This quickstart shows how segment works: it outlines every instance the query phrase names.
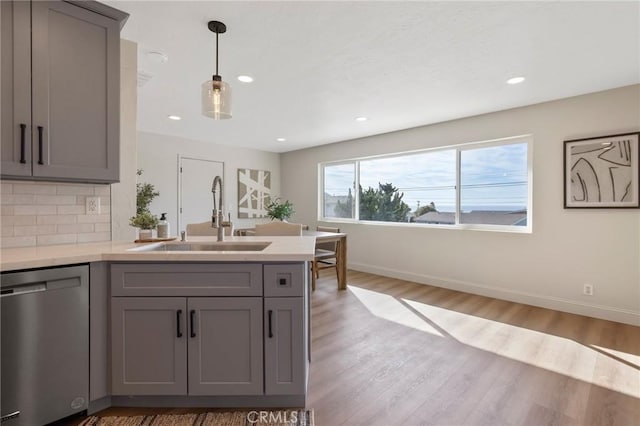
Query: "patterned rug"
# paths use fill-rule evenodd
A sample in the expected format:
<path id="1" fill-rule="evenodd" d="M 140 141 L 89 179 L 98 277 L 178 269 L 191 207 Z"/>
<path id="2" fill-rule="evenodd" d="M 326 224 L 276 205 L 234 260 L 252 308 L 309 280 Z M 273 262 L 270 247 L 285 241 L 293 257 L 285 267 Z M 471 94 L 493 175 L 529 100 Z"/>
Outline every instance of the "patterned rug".
<path id="1" fill-rule="evenodd" d="M 313 410 L 282 410 L 276 411 L 256 410 L 254 411 L 219 412 L 211 412 L 195 414 L 134 416 L 126 417 L 100 417 L 92 416 L 83 421 L 79 426 L 314 426 Z"/>

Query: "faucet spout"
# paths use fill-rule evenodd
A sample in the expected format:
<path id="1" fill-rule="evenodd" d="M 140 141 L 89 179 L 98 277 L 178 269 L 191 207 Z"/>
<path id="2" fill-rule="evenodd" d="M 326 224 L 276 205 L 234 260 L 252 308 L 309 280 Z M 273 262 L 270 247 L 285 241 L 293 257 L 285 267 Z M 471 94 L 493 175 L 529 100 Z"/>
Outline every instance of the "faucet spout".
<path id="1" fill-rule="evenodd" d="M 223 199 L 223 188 L 222 179 L 220 176 L 216 176 L 213 180 L 212 185 L 213 204 L 212 221 L 212 227 L 217 229 L 217 241 L 224 241 L 224 226 Z M 218 200 L 218 204 L 216 204 L 216 188 L 219 188 Z"/>

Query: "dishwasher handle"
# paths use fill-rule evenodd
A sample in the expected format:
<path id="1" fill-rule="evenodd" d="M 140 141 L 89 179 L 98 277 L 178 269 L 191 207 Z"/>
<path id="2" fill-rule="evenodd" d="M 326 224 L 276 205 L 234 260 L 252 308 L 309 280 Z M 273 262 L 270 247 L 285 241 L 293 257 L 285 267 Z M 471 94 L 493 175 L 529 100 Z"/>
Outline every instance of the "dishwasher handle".
<path id="1" fill-rule="evenodd" d="M 0 422 L 4 422 L 16 418 L 20 416 L 20 411 L 16 411 L 6 415 L 2 415 L 0 418 Z"/>
<path id="2" fill-rule="evenodd" d="M 45 282 L 40 282 L 36 283 L 31 283 L 19 285 L 10 286 L 2 287 L 0 290 L 0 297 L 13 296 L 17 295 L 21 295 L 39 292 L 47 290 L 47 286 Z"/>

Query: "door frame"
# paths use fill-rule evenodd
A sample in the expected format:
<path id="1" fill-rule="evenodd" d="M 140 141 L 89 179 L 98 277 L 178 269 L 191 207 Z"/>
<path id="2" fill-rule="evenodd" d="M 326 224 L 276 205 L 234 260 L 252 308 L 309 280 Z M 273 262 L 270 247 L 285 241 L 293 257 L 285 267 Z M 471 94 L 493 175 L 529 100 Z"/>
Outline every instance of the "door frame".
<path id="1" fill-rule="evenodd" d="M 177 186 L 178 190 L 177 199 L 177 227 L 178 233 L 182 230 L 186 229 L 186 223 L 183 225 L 182 198 L 183 189 L 182 191 L 183 177 L 182 170 L 183 164 L 183 160 L 189 160 L 204 161 L 214 163 L 219 163 L 222 167 L 222 182 L 223 188 L 226 181 L 225 172 L 225 162 L 223 161 L 200 157 L 195 156 L 185 155 L 178 153 L 177 158 L 177 170 L 178 182 Z"/>

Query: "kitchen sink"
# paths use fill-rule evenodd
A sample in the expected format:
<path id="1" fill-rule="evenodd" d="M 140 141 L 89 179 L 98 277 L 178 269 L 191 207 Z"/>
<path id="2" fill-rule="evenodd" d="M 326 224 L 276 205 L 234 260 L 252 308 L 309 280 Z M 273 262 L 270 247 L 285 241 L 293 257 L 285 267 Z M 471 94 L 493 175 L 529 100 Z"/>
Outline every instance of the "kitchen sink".
<path id="1" fill-rule="evenodd" d="M 135 251 L 159 251 L 163 252 L 168 251 L 210 251 L 214 252 L 241 251 L 262 251 L 272 243 L 270 242 L 213 242 L 201 243 L 177 242 L 175 243 L 165 243 L 157 245 L 151 245 L 133 249 Z"/>

